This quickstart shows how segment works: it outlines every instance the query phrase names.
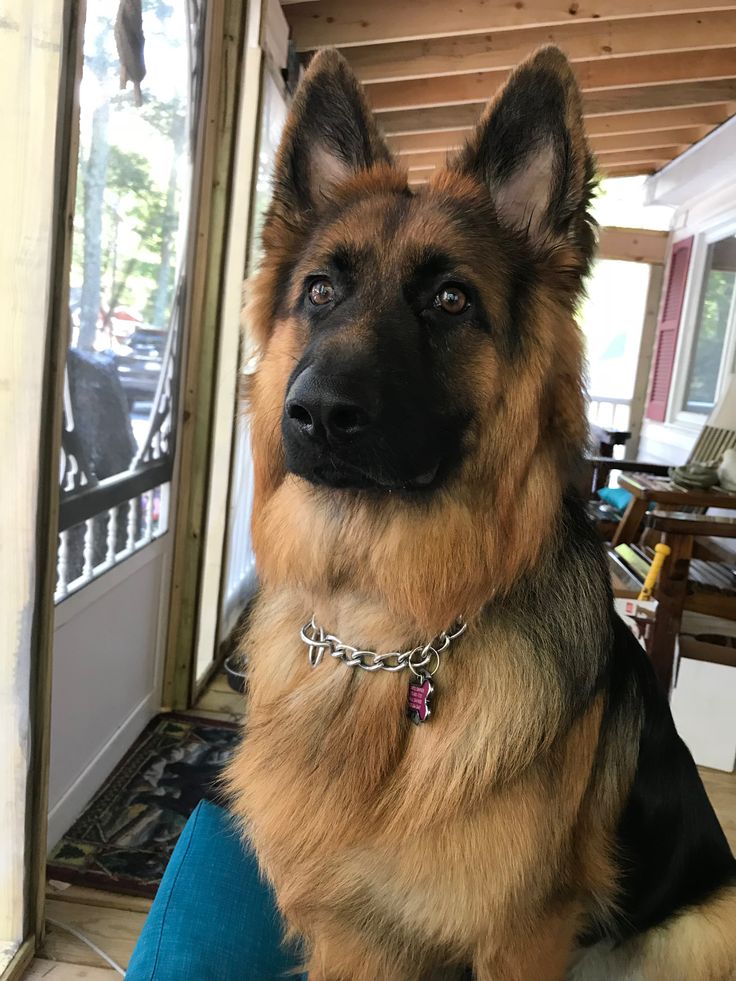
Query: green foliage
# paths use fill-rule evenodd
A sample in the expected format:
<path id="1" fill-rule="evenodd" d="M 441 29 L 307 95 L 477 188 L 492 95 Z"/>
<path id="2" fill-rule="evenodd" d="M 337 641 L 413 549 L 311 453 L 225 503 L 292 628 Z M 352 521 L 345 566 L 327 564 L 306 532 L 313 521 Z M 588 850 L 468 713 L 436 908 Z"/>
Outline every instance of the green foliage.
<path id="1" fill-rule="evenodd" d="M 710 268 L 706 279 L 695 347 L 692 359 L 684 408 L 699 411 L 713 407 L 716 399 L 716 388 L 736 279 L 735 272 Z"/>
<path id="2" fill-rule="evenodd" d="M 72 260 L 72 282 L 77 288 L 84 283 L 93 283 L 91 317 L 94 324 L 94 298 L 99 290 L 100 310 L 110 313 L 120 305 L 137 307 L 148 321 L 167 327 L 173 294 L 176 262 L 175 245 L 181 209 L 178 175 L 187 144 L 187 119 L 185 102 L 179 96 L 163 100 L 144 82 L 144 105 L 134 106 L 131 91 L 117 91 L 118 59 L 114 38 L 114 20 L 105 6 L 96 5 L 96 14 L 88 17 L 85 42 L 85 69 L 100 82 L 99 90 L 109 93 L 110 122 L 105 132 L 93 131 L 86 153 L 80 156 Z M 176 8 L 163 0 L 144 0 L 143 9 L 148 58 L 167 58 L 166 51 L 181 50 L 185 41 L 172 30 L 168 22 Z M 103 148 L 101 178 L 91 185 L 85 179 L 91 160 L 100 160 Z M 94 207 L 102 210 L 102 225 L 87 222 L 86 217 Z M 185 92 L 189 77 L 182 73 L 180 90 Z M 181 69 L 181 55 L 175 55 L 175 63 Z M 150 50 L 149 43 L 156 38 L 156 45 Z"/>

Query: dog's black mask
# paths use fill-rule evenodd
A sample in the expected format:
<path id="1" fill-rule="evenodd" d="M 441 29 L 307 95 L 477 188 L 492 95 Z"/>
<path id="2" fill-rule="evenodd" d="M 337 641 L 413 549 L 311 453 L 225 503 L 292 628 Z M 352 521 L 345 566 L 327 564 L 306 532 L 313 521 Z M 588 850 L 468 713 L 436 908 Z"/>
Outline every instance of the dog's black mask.
<path id="1" fill-rule="evenodd" d="M 468 286 L 450 282 L 451 264 L 445 256 L 381 278 L 378 271 L 379 257 L 366 248 L 321 258 L 321 272 L 306 276 L 301 297 L 293 314 L 300 319 L 310 339 L 287 385 L 282 424 L 286 461 L 289 471 L 312 482 L 340 488 L 421 491 L 436 488 L 459 459 L 466 416 L 449 402 L 442 379 L 442 358 L 446 350 L 438 350 L 437 338 L 444 333 L 440 348 L 447 349 L 447 332 L 476 317 Z M 409 210 L 412 201 L 398 197 L 392 202 L 393 210 Z"/>

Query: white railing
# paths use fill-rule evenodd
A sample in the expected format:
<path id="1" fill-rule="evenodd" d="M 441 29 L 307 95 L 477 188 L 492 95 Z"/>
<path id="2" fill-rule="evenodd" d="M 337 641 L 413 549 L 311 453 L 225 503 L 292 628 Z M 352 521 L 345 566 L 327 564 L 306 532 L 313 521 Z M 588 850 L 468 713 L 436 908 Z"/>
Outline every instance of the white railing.
<path id="1" fill-rule="evenodd" d="M 166 482 L 60 532 L 57 562 L 57 583 L 54 598 L 56 604 L 119 564 L 168 530 L 170 483 Z"/>
<path id="2" fill-rule="evenodd" d="M 597 425 L 605 428 L 626 431 L 630 430 L 631 414 L 631 398 L 612 398 L 595 395 L 589 395 L 588 419 L 591 424 Z"/>

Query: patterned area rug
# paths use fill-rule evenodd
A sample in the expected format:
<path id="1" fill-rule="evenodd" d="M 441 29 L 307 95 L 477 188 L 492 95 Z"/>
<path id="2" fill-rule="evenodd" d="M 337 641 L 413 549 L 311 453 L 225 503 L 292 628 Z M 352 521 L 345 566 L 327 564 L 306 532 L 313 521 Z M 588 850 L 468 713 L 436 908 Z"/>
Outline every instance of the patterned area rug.
<path id="1" fill-rule="evenodd" d="M 147 897 L 154 896 L 174 846 L 190 814 L 201 799 L 222 803 L 223 795 L 217 780 L 234 751 L 239 737 L 238 724 L 171 713 L 154 718 L 90 804 L 49 856 L 47 878 L 114 892 Z"/>

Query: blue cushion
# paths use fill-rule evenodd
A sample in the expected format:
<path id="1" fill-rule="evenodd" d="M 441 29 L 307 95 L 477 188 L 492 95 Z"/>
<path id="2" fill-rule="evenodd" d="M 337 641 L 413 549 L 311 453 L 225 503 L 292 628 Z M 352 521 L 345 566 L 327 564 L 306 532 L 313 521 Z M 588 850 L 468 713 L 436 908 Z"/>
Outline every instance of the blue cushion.
<path id="1" fill-rule="evenodd" d="M 288 976 L 294 978 L 294 970 L 299 964 L 298 952 L 282 945 L 283 927 L 271 888 L 261 877 L 254 856 L 243 843 L 231 818 L 225 810 L 203 800 L 191 815 L 173 852 L 126 973 L 127 981 L 273 981 Z"/>
<path id="2" fill-rule="evenodd" d="M 618 488 L 604 487 L 597 492 L 599 498 L 623 514 L 632 497 L 632 493 L 622 488 Z"/>

